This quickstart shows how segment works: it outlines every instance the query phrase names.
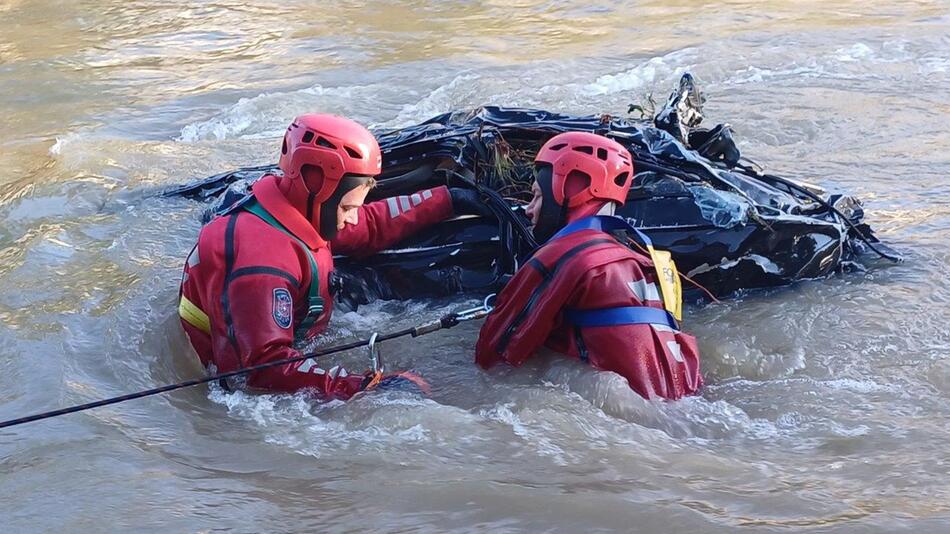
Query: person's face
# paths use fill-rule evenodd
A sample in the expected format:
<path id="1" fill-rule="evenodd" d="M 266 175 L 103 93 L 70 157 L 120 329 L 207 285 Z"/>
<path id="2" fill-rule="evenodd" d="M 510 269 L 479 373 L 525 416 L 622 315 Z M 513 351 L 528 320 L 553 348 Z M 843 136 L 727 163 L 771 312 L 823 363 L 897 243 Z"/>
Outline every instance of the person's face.
<path id="1" fill-rule="evenodd" d="M 347 224 L 354 225 L 358 224 L 358 208 L 362 206 L 370 189 L 369 185 L 360 185 L 343 195 L 337 208 L 337 229 L 342 230 Z"/>
<path id="2" fill-rule="evenodd" d="M 537 181 L 535 181 L 532 186 L 532 190 L 533 198 L 525 208 L 525 211 L 531 221 L 532 226 L 537 225 L 539 220 L 542 202 L 542 192 Z"/>

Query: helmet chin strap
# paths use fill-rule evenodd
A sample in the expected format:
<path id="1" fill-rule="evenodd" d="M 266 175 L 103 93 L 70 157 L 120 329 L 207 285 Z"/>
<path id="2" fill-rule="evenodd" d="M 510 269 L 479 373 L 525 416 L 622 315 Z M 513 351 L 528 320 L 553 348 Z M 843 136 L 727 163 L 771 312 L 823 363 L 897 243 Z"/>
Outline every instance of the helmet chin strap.
<path id="1" fill-rule="evenodd" d="M 542 197 L 538 223 L 533 228 L 533 234 L 539 243 L 544 243 L 559 230 L 568 224 L 583 217 L 593 215 L 615 215 L 617 204 L 613 201 L 595 199 L 571 209 L 567 207 L 565 199 L 565 205 L 558 205 L 554 197 L 552 183 L 552 168 L 548 166 L 540 167 L 536 180 L 542 193 Z"/>
<path id="2" fill-rule="evenodd" d="M 278 178 L 278 188 L 296 209 L 300 213 L 305 216 L 310 224 L 316 227 L 316 213 L 319 208 L 315 201 L 315 196 L 306 185 L 302 179 L 293 179 L 282 176 Z"/>
<path id="3" fill-rule="evenodd" d="M 538 221 L 531 230 L 539 244 L 543 244 L 565 224 L 566 207 L 558 205 L 554 197 L 552 179 L 552 170 L 550 166 L 540 167 L 536 180 L 542 192 L 542 198 Z"/>

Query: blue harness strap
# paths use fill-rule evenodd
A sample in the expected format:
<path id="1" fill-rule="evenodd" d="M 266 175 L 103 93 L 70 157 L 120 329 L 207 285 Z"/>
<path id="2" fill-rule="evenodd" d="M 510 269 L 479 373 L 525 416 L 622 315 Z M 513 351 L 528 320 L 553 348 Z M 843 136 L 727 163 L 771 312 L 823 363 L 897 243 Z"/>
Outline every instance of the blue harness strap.
<path id="1" fill-rule="evenodd" d="M 585 310 L 568 309 L 563 313 L 566 321 L 580 328 L 612 326 L 638 324 L 646 324 L 666 326 L 674 330 L 679 330 L 676 320 L 667 310 L 644 306 L 621 307 Z M 572 234 L 579 231 L 591 229 L 605 232 L 622 230 L 636 234 L 641 241 L 648 247 L 652 247 L 652 242 L 647 236 L 620 217 L 600 215 L 583 218 L 568 225 L 553 236 L 552 240 Z"/>
<path id="2" fill-rule="evenodd" d="M 636 234 L 641 241 L 648 247 L 652 247 L 652 242 L 648 236 L 636 228 L 631 225 L 621 217 L 615 216 L 598 215 L 584 218 L 576 221 L 566 226 L 553 236 L 550 241 L 560 238 L 579 231 L 591 229 L 606 232 L 624 230 Z"/>
<path id="3" fill-rule="evenodd" d="M 564 313 L 565 320 L 573 325 L 584 328 L 638 324 L 646 324 L 666 326 L 674 330 L 679 330 L 677 322 L 668 311 L 661 309 L 645 306 L 629 306 L 587 310 L 567 309 Z"/>

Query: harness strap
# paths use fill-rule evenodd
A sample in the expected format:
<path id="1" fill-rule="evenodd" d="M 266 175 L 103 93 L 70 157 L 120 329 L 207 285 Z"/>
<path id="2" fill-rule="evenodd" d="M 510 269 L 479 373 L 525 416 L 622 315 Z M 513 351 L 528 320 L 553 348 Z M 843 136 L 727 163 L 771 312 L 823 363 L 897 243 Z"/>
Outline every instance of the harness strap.
<path id="1" fill-rule="evenodd" d="M 682 316 L 682 289 L 676 267 L 669 252 L 654 249 L 652 242 L 649 237 L 620 217 L 600 215 L 583 218 L 570 224 L 562 229 L 551 238 L 551 241 L 579 231 L 591 229 L 605 232 L 614 231 L 627 231 L 635 235 L 645 244 L 655 268 L 663 299 L 664 306 L 676 319 L 681 320 Z"/>
<path id="2" fill-rule="evenodd" d="M 323 313 L 326 304 L 319 293 L 319 273 L 315 258 L 307 245 L 288 230 L 255 199 L 251 198 L 240 207 L 255 215 L 274 228 L 284 233 L 290 237 L 302 247 L 309 261 L 311 274 L 311 281 L 308 291 L 308 302 L 307 315 L 295 329 L 295 339 L 300 340 L 305 339 L 307 333 L 314 324 L 319 316 Z"/>
<path id="3" fill-rule="evenodd" d="M 647 324 L 667 327 L 675 331 L 679 330 L 678 324 L 671 314 L 666 310 L 645 306 L 629 306 L 587 310 L 567 309 L 564 313 L 564 320 L 578 327 L 586 328 L 638 324 Z"/>
<path id="4" fill-rule="evenodd" d="M 502 334 L 496 346 L 496 352 L 503 353 L 506 349 L 508 344 L 519 327 L 527 318 L 529 314 L 548 286 L 554 279 L 557 274 L 571 258 L 592 247 L 603 244 L 615 243 L 614 239 L 606 238 L 588 240 L 573 247 L 556 260 L 550 268 L 545 267 L 539 259 L 533 258 L 526 264 L 537 270 L 542 277 L 542 281 L 534 290 L 520 311 Z"/>

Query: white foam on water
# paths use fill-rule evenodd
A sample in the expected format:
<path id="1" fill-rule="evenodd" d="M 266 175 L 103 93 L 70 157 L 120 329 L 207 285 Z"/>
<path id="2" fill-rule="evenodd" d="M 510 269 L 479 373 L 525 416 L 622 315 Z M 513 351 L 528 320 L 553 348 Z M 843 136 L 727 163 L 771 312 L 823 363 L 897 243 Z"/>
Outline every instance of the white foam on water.
<path id="1" fill-rule="evenodd" d="M 840 48 L 835 51 L 835 59 L 844 62 L 853 62 L 865 60 L 872 58 L 874 55 L 874 50 L 868 45 L 859 42 L 849 47 L 844 48 Z"/>
<path id="2" fill-rule="evenodd" d="M 765 65 L 749 64 L 740 68 L 720 83 L 725 86 L 735 86 L 798 78 L 825 78 L 841 80 L 866 80 L 888 75 L 893 65 L 912 63 L 917 63 L 920 74 L 932 74 L 945 72 L 950 61 L 947 57 L 929 55 L 920 51 L 911 50 L 911 42 L 904 40 L 895 40 L 872 45 L 860 41 L 848 46 L 839 47 L 823 55 L 812 57 L 802 57 L 790 60 L 783 65 Z M 877 65 L 877 69 L 867 67 Z"/>
<path id="3" fill-rule="evenodd" d="M 65 139 L 60 137 L 56 137 L 54 144 L 50 147 L 49 152 L 50 156 L 55 156 L 60 154 L 62 150 L 65 143 Z"/>
<path id="4" fill-rule="evenodd" d="M 694 332 L 698 337 L 705 371 L 719 377 L 739 377 L 752 380 L 767 381 L 789 377 L 805 369 L 809 360 L 803 347 L 795 338 L 779 329 L 771 329 L 753 335 L 749 334 L 735 337 L 716 335 L 724 327 L 722 323 L 714 327 L 697 328 Z M 738 323 L 733 328 L 744 329 L 749 327 L 744 323 Z"/>
<path id="5" fill-rule="evenodd" d="M 287 394 L 251 394 L 240 391 L 226 392 L 218 387 L 212 387 L 209 393 L 210 400 L 226 407 L 230 417 L 253 423 L 263 434 L 266 442 L 287 447 L 299 453 L 317 457 L 327 454 L 337 454 L 341 450 L 374 450 L 430 441 L 429 431 L 417 421 L 425 419 L 417 417 L 395 417 L 394 413 L 407 408 L 411 411 L 426 410 L 438 404 L 425 398 L 401 396 L 397 393 L 374 393 L 345 402 L 339 401 L 319 402 L 307 393 Z M 386 414 L 377 416 L 378 411 Z"/>
<path id="6" fill-rule="evenodd" d="M 339 339 L 349 336 L 368 334 L 381 329 L 394 330 L 398 328 L 396 320 L 410 318 L 413 326 L 441 316 L 462 305 L 434 306 L 430 303 L 420 300 L 394 301 L 376 300 L 360 306 L 357 311 L 336 309 L 331 318 L 331 340 L 321 339 L 321 343 L 332 343 L 334 339 Z"/>
<path id="7" fill-rule="evenodd" d="M 183 127 L 177 141 L 191 143 L 205 140 L 254 139 L 280 137 L 289 122 L 298 114 L 316 110 L 332 113 L 348 114 L 347 102 L 369 99 L 374 89 L 369 86 L 324 87 L 320 85 L 310 87 L 294 91 L 286 92 L 262 93 L 256 96 L 242 98 L 212 118 L 202 121 L 191 123 Z"/>
<path id="8" fill-rule="evenodd" d="M 227 408 L 228 416 L 260 433 L 262 441 L 290 450 L 297 454 L 319 458 L 337 457 L 341 454 L 392 456 L 394 450 L 406 462 L 422 462 L 450 451 L 448 457 L 491 460 L 483 454 L 487 443 L 495 443 L 498 438 L 498 421 L 511 422 L 525 438 L 525 443 L 533 449 L 539 436 L 543 439 L 552 431 L 548 428 L 535 429 L 529 424 L 522 425 L 515 413 L 479 414 L 412 393 L 378 390 L 362 394 L 347 401 L 322 402 L 304 392 L 293 394 L 249 394 L 241 391 L 227 392 L 213 385 L 209 394 L 210 400 Z M 541 444 L 538 450 L 556 456 L 558 447 L 548 440 Z"/>
<path id="9" fill-rule="evenodd" d="M 76 143 L 82 140 L 83 136 L 76 132 L 70 132 L 60 136 L 56 136 L 53 145 L 51 145 L 48 151 L 50 156 L 57 157 L 64 155 L 69 148 Z"/>
<path id="10" fill-rule="evenodd" d="M 438 114 L 479 105 L 473 103 L 476 96 L 484 97 L 477 84 L 481 76 L 471 73 L 462 73 L 454 77 L 451 81 L 434 89 L 417 102 L 404 105 L 395 118 L 375 126 L 386 128 L 400 128 L 430 118 Z"/>
<path id="11" fill-rule="evenodd" d="M 868 379 L 861 380 L 849 378 L 838 378 L 840 379 L 824 380 L 802 379 L 831 389 L 845 390 L 858 393 L 899 393 L 900 389 L 897 386 L 880 384 Z"/>
<path id="12" fill-rule="evenodd" d="M 785 68 L 780 68 L 774 69 L 751 66 L 738 70 L 732 78 L 723 82 L 724 85 L 738 85 L 762 83 L 768 80 L 777 79 L 797 78 L 801 77 L 808 78 L 818 78 L 826 76 L 828 72 L 826 68 L 813 61 L 811 64 L 803 66 L 792 66 Z M 840 78 L 842 77 L 839 73 L 836 77 Z"/>
<path id="13" fill-rule="evenodd" d="M 566 451 L 560 447 L 549 437 L 549 433 L 543 428 L 538 429 L 533 425 L 525 423 L 519 415 L 513 411 L 514 403 L 503 403 L 486 410 L 480 410 L 479 415 L 490 420 L 502 423 L 510 428 L 514 434 L 535 448 L 538 454 L 548 456 L 558 465 L 565 466 L 569 464 Z"/>
<path id="14" fill-rule="evenodd" d="M 253 394 L 242 391 L 227 392 L 213 384 L 209 393 L 209 400 L 227 407 L 230 417 L 248 422 L 261 431 L 266 442 L 289 448 L 298 453 L 316 457 L 338 453 L 342 450 L 377 451 L 423 443 L 446 447 L 478 442 L 480 438 L 471 432 L 472 425 L 486 418 L 449 405 L 444 405 L 422 395 L 400 391 L 378 390 L 355 397 L 345 402 L 337 400 L 322 402 L 306 392 L 292 394 Z M 466 302 L 436 306 L 424 301 L 379 301 L 358 307 L 358 311 L 338 311 L 334 313 L 328 333 L 313 341 L 311 345 L 327 346 L 357 337 L 365 338 L 368 332 L 385 327 L 385 331 L 390 331 L 445 315 L 448 311 L 468 306 Z"/>
<path id="15" fill-rule="evenodd" d="M 950 58 L 944 57 L 926 57 L 919 60 L 919 73 L 923 75 L 928 75 L 942 73 L 946 73 L 950 67 Z"/>
<path id="16" fill-rule="evenodd" d="M 781 432 L 772 421 L 750 417 L 744 410 L 723 400 L 711 401 L 701 396 L 689 396 L 674 402 L 657 399 L 649 400 L 642 397 L 630 388 L 626 379 L 612 372 L 597 370 L 590 366 L 566 357 L 553 355 L 543 368 L 543 379 L 551 386 L 562 390 L 570 397 L 576 397 L 578 402 L 584 401 L 604 416 L 615 421 L 621 421 L 660 433 L 668 439 L 720 439 L 728 437 L 744 436 L 750 439 L 765 439 L 778 436 Z M 606 428 L 616 427 L 617 423 L 611 423 Z"/>
<path id="17" fill-rule="evenodd" d="M 605 95 L 642 89 L 651 89 L 655 87 L 661 82 L 667 81 L 674 82 L 684 73 L 690 71 L 692 67 L 689 62 L 695 55 L 695 48 L 685 48 L 664 55 L 651 58 L 639 65 L 620 73 L 603 75 L 594 81 L 579 88 L 579 90 L 589 95 Z"/>

